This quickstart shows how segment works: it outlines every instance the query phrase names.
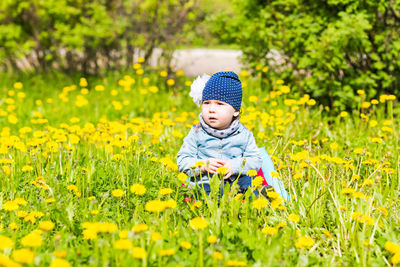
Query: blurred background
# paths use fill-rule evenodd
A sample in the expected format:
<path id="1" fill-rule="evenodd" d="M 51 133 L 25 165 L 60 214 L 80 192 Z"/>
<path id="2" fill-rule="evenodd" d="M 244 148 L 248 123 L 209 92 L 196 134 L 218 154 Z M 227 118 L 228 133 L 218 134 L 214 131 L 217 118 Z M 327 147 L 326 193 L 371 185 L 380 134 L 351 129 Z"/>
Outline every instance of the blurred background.
<path id="1" fill-rule="evenodd" d="M 145 66 L 167 69 L 169 75 L 181 69 L 188 77 L 229 69 L 237 72 L 246 71 L 249 76 L 259 80 L 263 90 L 269 90 L 276 80 L 282 80 L 303 95 L 309 94 L 323 104 L 332 107 L 352 107 L 358 90 L 364 90 L 368 100 L 384 93 L 398 94 L 400 89 L 400 0 L 229 0 L 32 0 L 2 0 L 0 4 L 0 67 L 3 75 L 30 75 L 40 73 L 52 73 L 87 76 L 101 76 L 113 71 L 127 70 L 141 58 Z"/>

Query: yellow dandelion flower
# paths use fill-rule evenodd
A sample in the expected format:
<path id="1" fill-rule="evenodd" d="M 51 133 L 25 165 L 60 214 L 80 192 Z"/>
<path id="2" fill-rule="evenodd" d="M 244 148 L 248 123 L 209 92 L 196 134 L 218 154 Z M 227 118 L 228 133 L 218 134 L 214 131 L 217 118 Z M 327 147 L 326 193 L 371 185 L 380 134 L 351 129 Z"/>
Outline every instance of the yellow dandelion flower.
<path id="1" fill-rule="evenodd" d="M 51 204 L 49 203 L 53 203 L 57 200 L 54 198 L 49 198 L 45 200 L 45 202 Z"/>
<path id="2" fill-rule="evenodd" d="M 124 156 L 120 154 L 115 154 L 113 155 L 111 160 L 114 161 L 119 161 L 124 158 Z"/>
<path id="3" fill-rule="evenodd" d="M 18 211 L 17 213 L 17 217 L 22 218 L 26 217 L 28 214 L 28 212 L 24 211 Z"/>
<path id="4" fill-rule="evenodd" d="M 393 254 L 399 254 L 400 252 L 400 245 L 397 244 L 393 242 L 389 241 L 387 241 L 386 243 L 385 241 L 384 247 L 386 250 Z"/>
<path id="5" fill-rule="evenodd" d="M 217 242 L 217 237 L 214 235 L 209 236 L 207 238 L 207 242 L 211 244 L 213 244 Z"/>
<path id="6" fill-rule="evenodd" d="M 67 186 L 67 190 L 71 191 L 76 192 L 78 191 L 78 187 L 75 185 L 72 184 Z"/>
<path id="7" fill-rule="evenodd" d="M 99 214 L 99 210 L 95 209 L 97 210 L 94 210 L 90 211 L 90 214 L 94 215 L 98 215 Z"/>
<path id="8" fill-rule="evenodd" d="M 82 77 L 81 76 L 79 84 L 81 88 L 82 87 L 87 87 L 88 86 L 88 82 L 87 82 L 86 78 Z"/>
<path id="9" fill-rule="evenodd" d="M 165 203 L 163 201 L 157 200 L 152 200 L 148 202 L 147 202 L 145 206 L 145 209 L 150 212 L 161 212 L 165 210 Z"/>
<path id="10" fill-rule="evenodd" d="M 134 184 L 130 187 L 130 191 L 136 195 L 144 195 L 146 192 L 146 187 L 144 185 L 138 184 Z"/>
<path id="11" fill-rule="evenodd" d="M 104 91 L 105 89 L 106 88 L 102 85 L 96 85 L 95 87 L 95 91 Z"/>
<path id="12" fill-rule="evenodd" d="M 303 174 L 300 172 L 296 172 L 293 176 L 294 179 L 299 179 L 303 177 Z"/>
<path id="13" fill-rule="evenodd" d="M 279 193 L 272 191 L 270 192 L 269 193 L 268 191 L 267 196 L 272 199 L 276 199 L 280 197 Z"/>
<path id="14" fill-rule="evenodd" d="M 253 177 L 257 175 L 257 171 L 255 170 L 251 170 L 247 171 L 246 175 L 252 177 Z"/>
<path id="15" fill-rule="evenodd" d="M 352 219 L 358 220 L 362 215 L 362 213 L 360 212 L 353 212 L 351 215 Z"/>
<path id="16" fill-rule="evenodd" d="M 265 226 L 262 230 L 262 233 L 267 235 L 271 235 L 272 236 L 277 234 L 278 232 L 278 228 L 269 226 Z"/>
<path id="17" fill-rule="evenodd" d="M 161 255 L 159 256 L 171 256 L 175 254 L 175 250 L 173 248 L 169 248 L 171 249 L 160 250 L 159 254 Z"/>
<path id="18" fill-rule="evenodd" d="M 177 178 L 178 178 L 179 181 L 184 182 L 187 180 L 188 176 L 184 173 L 179 173 Z"/>
<path id="19" fill-rule="evenodd" d="M 206 228 L 208 226 L 208 222 L 204 219 L 200 217 L 197 217 L 190 220 L 189 225 L 195 230 L 200 230 Z"/>
<path id="20" fill-rule="evenodd" d="M 371 179 L 366 179 L 363 183 L 362 185 L 365 186 L 363 185 L 367 186 L 371 186 L 374 185 L 374 181 Z"/>
<path id="21" fill-rule="evenodd" d="M 175 200 L 171 199 L 168 200 L 164 202 L 165 208 L 169 208 L 174 209 L 177 207 L 177 204 Z"/>
<path id="22" fill-rule="evenodd" d="M 369 127 L 372 128 L 376 127 L 378 124 L 379 123 L 375 120 L 370 120 L 369 123 Z"/>
<path id="23" fill-rule="evenodd" d="M 8 248 L 12 248 L 13 246 L 13 242 L 11 238 L 4 236 L 0 235 L 0 250 L 3 250 Z"/>
<path id="24" fill-rule="evenodd" d="M 22 171 L 24 172 L 28 172 L 33 170 L 33 167 L 29 165 L 25 165 L 24 167 L 23 165 Z"/>
<path id="25" fill-rule="evenodd" d="M 226 167 L 220 167 L 217 169 L 217 173 L 220 175 L 225 175 L 228 170 L 228 168 Z"/>
<path id="26" fill-rule="evenodd" d="M 42 245 L 42 237 L 38 234 L 34 233 L 30 233 L 21 239 L 21 243 L 23 246 L 32 247 L 38 247 Z"/>
<path id="27" fill-rule="evenodd" d="M 123 190 L 119 189 L 116 189 L 112 191 L 112 195 L 117 198 L 121 198 L 125 193 Z"/>
<path id="28" fill-rule="evenodd" d="M 71 265 L 67 260 L 58 258 L 56 258 L 50 263 L 50 267 L 70 267 Z"/>
<path id="29" fill-rule="evenodd" d="M 17 230 L 18 229 L 18 225 L 14 222 L 11 223 L 7 226 L 12 230 Z"/>
<path id="30" fill-rule="evenodd" d="M 293 213 L 288 216 L 289 221 L 297 223 L 298 221 L 299 223 L 300 217 L 296 214 Z"/>
<path id="31" fill-rule="evenodd" d="M 255 103 L 258 102 L 258 97 L 256 96 L 250 96 L 249 98 L 249 102 Z"/>
<path id="32" fill-rule="evenodd" d="M 361 215 L 360 222 L 370 226 L 374 225 L 374 221 L 373 218 L 367 215 L 363 215 L 362 217 Z"/>
<path id="33" fill-rule="evenodd" d="M 335 150 L 337 150 L 339 146 L 336 142 L 334 142 L 330 144 L 330 149 Z"/>
<path id="34" fill-rule="evenodd" d="M 363 246 L 370 247 L 372 247 L 374 245 L 372 244 L 367 241 L 364 241 L 362 242 Z"/>
<path id="35" fill-rule="evenodd" d="M 284 86 L 281 86 L 280 91 L 285 94 L 286 94 L 290 93 L 290 87 L 286 85 L 282 85 Z"/>
<path id="36" fill-rule="evenodd" d="M 17 210 L 19 207 L 18 203 L 14 201 L 7 201 L 3 204 L 2 208 L 3 210 L 10 211 Z"/>
<path id="37" fill-rule="evenodd" d="M 261 176 L 256 176 L 251 182 L 252 186 L 255 188 L 259 187 L 261 186 L 263 181 L 264 181 L 264 178 Z"/>
<path id="38" fill-rule="evenodd" d="M 55 257 L 61 258 L 65 258 L 67 255 L 67 251 L 63 250 L 58 250 L 60 251 L 54 251 L 53 254 Z"/>
<path id="39" fill-rule="evenodd" d="M 354 153 L 359 154 L 361 154 L 364 150 L 364 148 L 359 147 L 354 149 Z"/>
<path id="40" fill-rule="evenodd" d="M 148 230 L 149 228 L 147 224 L 140 224 L 136 225 L 132 227 L 132 232 L 133 230 L 136 234 L 137 233 Z"/>
<path id="41" fill-rule="evenodd" d="M 322 232 L 327 238 L 332 239 L 333 239 L 333 237 L 330 233 L 330 232 L 324 229 L 323 231 L 322 229 Z"/>
<path id="42" fill-rule="evenodd" d="M 132 248 L 133 246 L 132 242 L 129 240 L 125 239 L 121 239 L 114 242 L 114 248 L 122 250 L 128 250 Z"/>
<path id="43" fill-rule="evenodd" d="M 192 211 L 196 208 L 198 208 L 202 206 L 202 202 L 200 201 L 195 201 L 191 206 L 190 208 Z"/>
<path id="44" fill-rule="evenodd" d="M 341 192 L 344 194 L 352 194 L 356 191 L 352 188 L 343 188 Z"/>
<path id="45" fill-rule="evenodd" d="M 22 89 L 23 88 L 23 84 L 20 82 L 15 82 L 13 85 L 14 88 L 17 89 Z"/>
<path id="46" fill-rule="evenodd" d="M 366 197 L 364 193 L 360 192 L 354 192 L 353 195 L 354 198 L 365 199 L 365 197 Z"/>
<path id="47" fill-rule="evenodd" d="M 206 164 L 202 161 L 198 161 L 200 162 L 196 162 L 195 165 L 196 167 L 200 167 L 205 165 Z"/>
<path id="48" fill-rule="evenodd" d="M 159 194 L 162 195 L 168 195 L 174 192 L 173 191 L 171 188 L 162 188 L 161 190 L 160 188 Z"/>
<path id="49" fill-rule="evenodd" d="M 371 103 L 366 101 L 364 102 L 362 102 L 362 108 L 364 109 L 368 109 L 371 105 Z"/>
<path id="50" fill-rule="evenodd" d="M 169 86 L 173 86 L 175 83 L 176 82 L 172 79 L 168 79 L 167 81 L 167 85 Z"/>
<path id="51" fill-rule="evenodd" d="M 119 237 L 122 239 L 127 239 L 129 235 L 129 230 L 121 230 L 119 233 Z"/>
<path id="52" fill-rule="evenodd" d="M 43 230 L 48 231 L 52 230 L 55 226 L 55 224 L 51 221 L 42 221 L 41 223 L 40 221 L 39 228 Z"/>
<path id="53" fill-rule="evenodd" d="M 275 171 L 271 171 L 270 173 L 271 177 L 275 178 L 279 178 L 279 173 Z"/>
<path id="54" fill-rule="evenodd" d="M 151 240 L 154 242 L 162 240 L 162 236 L 161 234 L 157 232 L 153 232 L 152 234 L 151 232 Z"/>
<path id="55" fill-rule="evenodd" d="M 189 242 L 183 241 L 181 243 L 180 241 L 180 246 L 185 249 L 190 249 L 192 246 Z"/>
<path id="56" fill-rule="evenodd" d="M 86 229 L 81 233 L 83 234 L 83 238 L 88 240 L 92 240 L 97 238 L 97 232 L 93 229 Z"/>
<path id="57" fill-rule="evenodd" d="M 219 251 L 214 251 L 212 255 L 213 258 L 217 260 L 222 260 L 223 258 L 223 257 L 222 253 L 218 252 Z"/>
<path id="58" fill-rule="evenodd" d="M 391 259 L 391 262 L 395 265 L 399 264 L 400 262 L 400 253 L 396 253 L 396 255 L 395 253 Z"/>
<path id="59" fill-rule="evenodd" d="M 376 211 L 376 212 L 380 212 L 381 213 L 386 217 L 388 216 L 388 210 L 384 207 L 379 207 Z"/>
<path id="60" fill-rule="evenodd" d="M 145 250 L 143 248 L 139 247 L 133 247 L 132 250 L 132 254 L 134 258 L 142 259 L 146 258 L 147 254 Z"/>
<path id="61" fill-rule="evenodd" d="M 247 266 L 247 263 L 242 261 L 236 260 L 228 260 L 225 264 L 228 266 Z"/>
<path id="62" fill-rule="evenodd" d="M 282 228 L 287 226 L 287 223 L 285 222 L 281 222 L 275 227 L 279 228 L 277 229 Z"/>
<path id="63" fill-rule="evenodd" d="M 268 200 L 264 198 L 259 198 L 255 200 L 252 203 L 253 208 L 258 209 L 256 210 L 260 210 L 264 208 L 268 205 Z"/>
<path id="64" fill-rule="evenodd" d="M 18 262 L 21 263 L 29 264 L 32 263 L 33 260 L 35 255 L 34 252 L 28 249 L 24 248 L 21 249 L 15 250 L 14 250 L 12 254 L 13 259 Z"/>
<path id="65" fill-rule="evenodd" d="M 296 242 L 295 246 L 300 249 L 305 248 L 311 248 L 315 243 L 311 237 L 305 236 L 301 236 L 303 237 L 298 238 Z"/>

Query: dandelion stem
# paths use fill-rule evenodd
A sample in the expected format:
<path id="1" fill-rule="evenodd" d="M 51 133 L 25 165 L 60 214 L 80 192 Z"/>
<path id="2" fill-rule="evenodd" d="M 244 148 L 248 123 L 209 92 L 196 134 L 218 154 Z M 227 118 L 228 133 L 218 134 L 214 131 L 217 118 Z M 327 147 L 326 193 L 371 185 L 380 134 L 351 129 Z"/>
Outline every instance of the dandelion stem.
<path id="1" fill-rule="evenodd" d="M 203 234 L 201 230 L 200 229 L 199 236 L 199 259 L 200 267 L 203 267 L 204 266 L 203 257 Z"/>

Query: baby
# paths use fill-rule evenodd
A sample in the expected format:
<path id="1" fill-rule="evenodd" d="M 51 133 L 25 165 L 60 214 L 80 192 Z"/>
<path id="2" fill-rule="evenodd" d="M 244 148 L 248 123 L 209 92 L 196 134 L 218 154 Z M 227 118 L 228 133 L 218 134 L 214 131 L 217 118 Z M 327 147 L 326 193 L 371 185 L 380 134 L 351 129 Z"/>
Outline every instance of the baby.
<path id="1" fill-rule="evenodd" d="M 262 158 L 251 131 L 244 126 L 239 120 L 239 113 L 241 108 L 242 94 L 242 87 L 238 75 L 233 72 L 218 72 L 211 76 L 199 78 L 192 84 L 192 94 L 195 87 L 200 85 L 199 91 L 201 95 L 197 102 L 202 103 L 201 110 L 199 117 L 200 122 L 192 127 L 188 135 L 184 138 L 184 142 L 180 150 L 177 155 L 177 162 L 180 172 L 184 172 L 191 177 L 191 181 L 204 189 L 208 195 L 211 190 L 207 173 L 216 174 L 219 167 L 226 167 L 224 178 L 225 183 L 231 184 L 238 178 L 238 184 L 240 188 L 240 192 L 243 193 L 251 186 L 252 181 L 252 177 L 246 176 L 247 171 L 252 170 L 258 170 L 261 168 Z M 199 162 L 204 162 L 205 164 L 198 163 L 199 168 L 192 168 Z"/>

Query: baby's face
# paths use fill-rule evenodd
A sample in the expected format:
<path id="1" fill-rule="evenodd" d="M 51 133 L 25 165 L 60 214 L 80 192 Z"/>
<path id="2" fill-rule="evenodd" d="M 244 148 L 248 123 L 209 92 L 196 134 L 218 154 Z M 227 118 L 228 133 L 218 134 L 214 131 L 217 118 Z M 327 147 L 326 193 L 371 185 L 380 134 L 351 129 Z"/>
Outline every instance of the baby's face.
<path id="1" fill-rule="evenodd" d="M 225 129 L 231 124 L 235 110 L 232 106 L 222 101 L 216 100 L 205 100 L 202 104 L 202 115 L 204 120 L 208 125 L 212 127 L 220 130 Z"/>

